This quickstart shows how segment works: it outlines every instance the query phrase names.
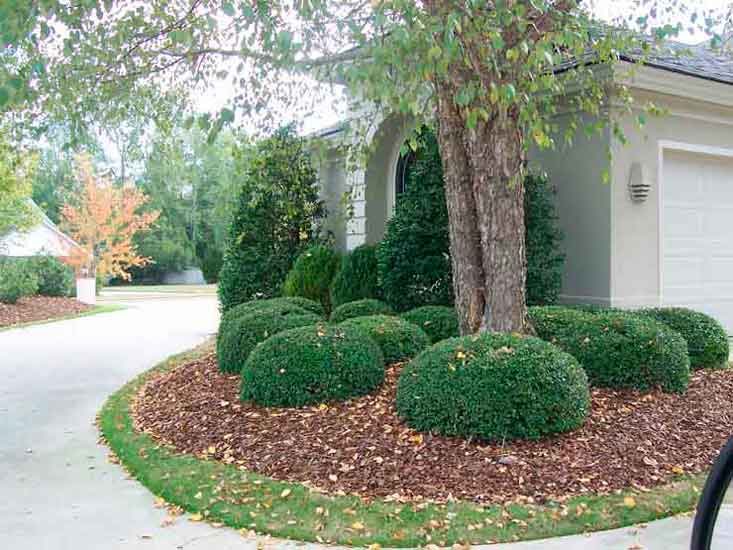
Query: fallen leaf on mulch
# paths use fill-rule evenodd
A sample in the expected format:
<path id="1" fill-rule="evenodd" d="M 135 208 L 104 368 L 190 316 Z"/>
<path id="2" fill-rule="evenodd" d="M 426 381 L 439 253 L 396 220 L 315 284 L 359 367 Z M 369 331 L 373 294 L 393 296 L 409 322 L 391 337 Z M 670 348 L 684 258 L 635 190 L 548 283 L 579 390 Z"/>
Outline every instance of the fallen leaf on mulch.
<path id="1" fill-rule="evenodd" d="M 0 303 L 0 328 L 20 324 L 51 319 L 79 314 L 89 310 L 91 306 L 82 303 L 72 298 L 36 296 L 20 298 L 16 304 L 6 304 Z"/>
<path id="2" fill-rule="evenodd" d="M 552 498 L 630 488 L 641 491 L 674 479 L 678 474 L 702 472 L 711 462 L 733 429 L 733 369 L 694 372 L 686 395 L 592 389 L 592 413 L 583 427 L 574 432 L 542 440 L 490 443 L 418 433 L 403 424 L 395 413 L 394 398 L 401 365 L 388 366 L 384 385 L 374 394 L 344 402 L 298 409 L 267 409 L 238 401 L 240 377 L 219 373 L 213 355 L 152 379 L 140 390 L 134 408 L 136 427 L 184 452 L 220 460 L 280 480 L 303 482 L 323 490 L 399 500 L 422 498 L 437 500 L 464 499 L 482 503 L 514 501 L 519 498 L 539 502 Z M 237 406 L 220 407 L 223 399 Z"/>

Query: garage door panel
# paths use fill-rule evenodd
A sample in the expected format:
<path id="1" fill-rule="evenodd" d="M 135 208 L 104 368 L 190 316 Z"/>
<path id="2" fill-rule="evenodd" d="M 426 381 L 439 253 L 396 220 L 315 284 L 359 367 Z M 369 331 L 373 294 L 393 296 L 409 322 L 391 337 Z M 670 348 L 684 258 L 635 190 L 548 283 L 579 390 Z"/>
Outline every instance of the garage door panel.
<path id="1" fill-rule="evenodd" d="M 705 226 L 706 234 L 709 239 L 715 239 L 723 241 L 726 245 L 731 243 L 731 232 L 733 229 L 733 209 L 713 208 L 709 208 Z M 729 199 L 725 199 L 721 198 L 720 200 L 729 200 L 733 202 L 733 198 Z"/>
<path id="2" fill-rule="evenodd" d="M 667 227 L 666 238 L 683 237 L 689 237 L 703 234 L 704 220 L 700 212 L 700 207 L 695 208 L 690 206 L 683 207 L 679 206 L 670 206 L 665 213 L 665 223 Z"/>
<path id="3" fill-rule="evenodd" d="M 664 304 L 689 307 L 711 315 L 720 321 L 729 333 L 733 333 L 733 160 L 692 153 L 665 152 L 662 188 L 662 300 Z"/>
<path id="4" fill-rule="evenodd" d="M 707 281 L 713 285 L 733 288 L 733 257 L 713 257 L 711 260 L 710 269 L 710 273 L 707 274 Z"/>

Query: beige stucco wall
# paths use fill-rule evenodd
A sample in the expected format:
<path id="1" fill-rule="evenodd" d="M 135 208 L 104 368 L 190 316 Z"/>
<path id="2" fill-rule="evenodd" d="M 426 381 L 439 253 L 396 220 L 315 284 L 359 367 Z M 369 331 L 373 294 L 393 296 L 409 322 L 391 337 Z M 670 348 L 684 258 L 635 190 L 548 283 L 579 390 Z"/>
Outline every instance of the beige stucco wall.
<path id="1" fill-rule="evenodd" d="M 595 303 L 607 306 L 610 302 L 611 190 L 609 185 L 602 180 L 603 172 L 609 169 L 608 153 L 610 142 L 608 129 L 589 138 L 580 132 L 570 147 L 561 147 L 557 150 L 531 151 L 529 156 L 531 168 L 544 170 L 549 176 L 549 181 L 557 189 L 556 206 L 560 226 L 564 234 L 562 248 L 566 256 L 561 297 L 561 301 L 567 303 Z M 557 119 L 561 136 L 571 117 L 565 114 Z"/>
<path id="2" fill-rule="evenodd" d="M 336 249 L 343 252 L 347 249 L 346 236 L 346 227 L 349 214 L 348 202 L 346 199 L 349 189 L 347 182 L 346 163 L 343 155 L 333 152 L 328 157 L 320 161 L 318 168 L 321 185 L 321 198 L 325 202 L 328 213 L 328 217 L 324 225 L 325 230 L 334 235 L 334 245 Z"/>
<path id="3" fill-rule="evenodd" d="M 636 92 L 638 103 L 643 104 L 649 100 L 669 111 L 666 115 L 649 119 L 643 129 L 638 129 L 633 117 L 622 118 L 622 127 L 629 142 L 624 146 L 615 139 L 612 148 L 612 213 L 613 217 L 611 262 L 612 266 L 611 286 L 612 304 L 619 307 L 659 304 L 659 189 L 660 142 L 668 141 L 700 146 L 720 148 L 733 148 L 733 110 L 656 93 Z M 645 178 L 651 185 L 649 199 L 643 203 L 635 203 L 630 200 L 628 185 L 632 164 L 639 162 L 643 167 Z"/>

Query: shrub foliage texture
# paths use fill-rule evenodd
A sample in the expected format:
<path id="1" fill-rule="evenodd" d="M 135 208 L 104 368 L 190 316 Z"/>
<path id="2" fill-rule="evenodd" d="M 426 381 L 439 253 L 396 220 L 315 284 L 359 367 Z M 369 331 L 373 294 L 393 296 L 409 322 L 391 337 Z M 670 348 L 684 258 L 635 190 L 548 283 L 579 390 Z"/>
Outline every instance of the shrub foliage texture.
<path id="1" fill-rule="evenodd" d="M 409 311 L 401 315 L 402 318 L 420 327 L 430 338 L 432 343 L 435 343 L 442 340 L 460 336 L 458 316 L 452 307 L 444 306 L 423 306 Z"/>
<path id="2" fill-rule="evenodd" d="M 613 311 L 592 313 L 575 309 L 552 307 L 531 307 L 529 311 L 530 318 L 539 337 L 554 344 L 574 356 L 585 370 L 591 385 L 615 388 L 633 388 L 645 391 L 658 387 L 666 392 L 683 393 L 688 386 L 690 371 L 687 344 L 680 334 L 656 320 Z"/>
<path id="3" fill-rule="evenodd" d="M 287 306 L 283 309 L 274 307 L 268 310 L 258 311 L 232 318 L 227 318 L 220 328 L 220 332 L 217 340 L 217 356 L 219 368 L 222 372 L 233 373 L 240 373 L 245 362 L 252 351 L 257 345 L 277 333 L 293 328 L 316 324 L 320 321 L 320 317 L 312 313 Z"/>
<path id="4" fill-rule="evenodd" d="M 330 291 L 331 284 L 340 264 L 340 256 L 329 247 L 324 245 L 316 245 L 307 249 L 299 256 L 286 278 L 283 287 L 283 292 L 285 296 L 306 298 L 321 303 L 327 312 L 331 310 Z"/>
<path id="5" fill-rule="evenodd" d="M 375 315 L 391 315 L 394 313 L 389 305 L 381 301 L 374 299 L 363 299 L 339 305 L 341 306 L 335 308 L 331 315 L 331 322 L 335 323 L 339 323 L 351 318 Z"/>
<path id="6" fill-rule="evenodd" d="M 377 247 L 370 245 L 361 245 L 342 258 L 341 265 L 331 285 L 330 293 L 332 306 L 336 307 L 346 303 L 364 299 L 373 299 L 381 297 L 378 282 L 378 272 Z"/>
<path id="7" fill-rule="evenodd" d="M 242 400 L 255 402 L 264 406 L 297 407 L 336 400 L 341 400 L 366 394 L 377 388 L 384 379 L 383 358 L 378 346 L 360 330 L 351 328 L 328 326 L 322 324 L 284 331 L 272 337 L 254 350 L 247 361 L 242 372 L 241 391 Z"/>
<path id="8" fill-rule="evenodd" d="M 410 426 L 420 431 L 485 440 L 494 440 L 534 438 L 575 429 L 582 425 L 590 409 L 589 389 L 585 373 L 572 356 L 537 338 L 491 333 L 446 340 L 426 350 L 406 366 L 399 379 L 396 403 L 397 410 Z"/>
<path id="9" fill-rule="evenodd" d="M 383 315 L 374 315 L 363 317 L 358 317 L 346 320 L 338 326 L 358 329 L 363 331 L 371 337 L 379 346 L 382 351 L 386 363 L 390 364 L 406 360 L 413 357 L 430 345 L 430 339 L 419 327 L 398 317 Z"/>
<path id="10" fill-rule="evenodd" d="M 656 319 L 682 335 L 687 344 L 690 361 L 691 369 L 716 368 L 722 368 L 727 367 L 730 350 L 728 337 L 724 329 L 719 322 L 706 314 L 685 308 L 677 307 L 667 307 L 665 308 L 644 309 L 636 311 L 637 315 L 646 316 Z"/>

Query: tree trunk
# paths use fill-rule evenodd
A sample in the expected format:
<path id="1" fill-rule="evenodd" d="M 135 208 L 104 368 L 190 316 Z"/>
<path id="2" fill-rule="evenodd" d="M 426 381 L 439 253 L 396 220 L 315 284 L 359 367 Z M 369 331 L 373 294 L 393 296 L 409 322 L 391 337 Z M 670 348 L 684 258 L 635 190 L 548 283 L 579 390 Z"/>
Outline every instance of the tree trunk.
<path id="1" fill-rule="evenodd" d="M 517 121 L 513 117 L 494 112 L 489 122 L 479 122 L 475 129 L 469 130 L 460 110 L 454 103 L 453 83 L 438 84 L 438 138 L 444 170 L 446 199 L 448 208 L 450 240 L 455 298 L 462 334 L 484 331 L 531 333 L 527 320 L 525 283 L 526 277 L 523 170 L 524 160 L 522 137 Z"/>

